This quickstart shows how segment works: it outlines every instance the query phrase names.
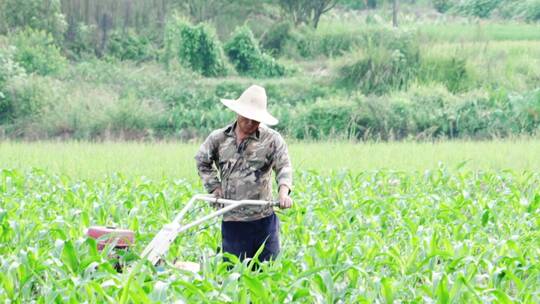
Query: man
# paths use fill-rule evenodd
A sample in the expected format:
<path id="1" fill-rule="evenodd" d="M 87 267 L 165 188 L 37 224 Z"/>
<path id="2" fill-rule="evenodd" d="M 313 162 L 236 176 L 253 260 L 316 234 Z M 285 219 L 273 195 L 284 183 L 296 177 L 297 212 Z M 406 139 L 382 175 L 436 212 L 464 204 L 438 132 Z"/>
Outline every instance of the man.
<path id="1" fill-rule="evenodd" d="M 278 187 L 280 208 L 291 208 L 292 201 L 289 195 L 292 185 L 292 171 L 286 144 L 278 132 L 264 125 L 277 125 L 278 120 L 267 112 L 267 98 L 264 88 L 254 85 L 243 92 L 237 100 L 221 99 L 222 103 L 237 114 L 237 120 L 227 127 L 213 131 L 201 146 L 195 157 L 199 174 L 207 191 L 217 197 L 236 200 L 248 199 L 272 201 L 272 184 L 271 180 L 272 170 L 275 171 Z M 240 259 L 251 258 L 264 243 L 264 247 L 259 257 L 259 262 L 274 259 L 280 251 L 279 238 L 279 221 L 271 206 L 246 206 L 231 210 L 223 216 L 222 227 L 222 251 L 237 255 Z"/>

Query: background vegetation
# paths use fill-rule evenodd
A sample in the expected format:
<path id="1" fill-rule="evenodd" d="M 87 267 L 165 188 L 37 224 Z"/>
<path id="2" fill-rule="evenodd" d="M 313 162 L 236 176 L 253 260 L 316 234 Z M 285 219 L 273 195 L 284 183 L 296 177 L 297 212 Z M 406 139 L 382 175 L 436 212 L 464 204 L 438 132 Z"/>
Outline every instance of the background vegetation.
<path id="1" fill-rule="evenodd" d="M 539 129 L 540 121 L 540 1 L 534 0 L 399 0 L 353 0 L 0 0 L 0 255 L 0 302 L 62 302 L 151 303 L 155 302 L 280 303 L 421 303 L 539 303 L 540 153 Z M 253 82 L 266 87 L 272 111 L 282 122 L 276 127 L 287 136 L 294 170 L 293 208 L 280 212 L 283 249 L 278 259 L 258 272 L 248 271 L 248 261 L 227 267 L 219 251 L 219 220 L 185 234 L 173 244 L 164 264 L 154 268 L 136 256 L 155 234 L 192 195 L 204 191 L 196 174 L 193 156 L 201 140 L 210 130 L 232 121 L 234 115 L 219 103 L 219 98 L 236 98 Z M 96 250 L 95 241 L 85 238 L 85 229 L 94 224 L 134 229 L 136 236 L 135 248 L 119 259 L 137 265 L 137 274 L 119 273 L 112 267 L 116 259 Z M 201 263 L 200 273 L 187 273 L 169 265 L 177 258 Z M 197 218 L 212 208 L 203 205 L 188 216 Z M 19 141 L 53 138 L 71 141 Z M 149 142 L 118 142 L 117 139 Z"/>
<path id="2" fill-rule="evenodd" d="M 401 0 L 397 17 L 399 27 L 392 27 L 392 1 L 374 0 L 304 1 L 282 0 L 232 1 L 212 0 L 200 1 L 146 0 L 142 1 L 34 0 L 22 1 L 0 0 L 0 138 L 43 139 L 47 138 L 104 140 L 121 139 L 152 140 L 166 138 L 185 140 L 203 137 L 211 130 L 230 122 L 235 116 L 219 104 L 219 98 L 237 98 L 249 84 L 257 83 L 266 87 L 271 110 L 281 121 L 277 128 L 291 138 L 306 139 L 400 140 L 446 138 L 492 138 L 522 135 L 538 136 L 540 121 L 540 3 L 536 0 L 519 1 L 507 0 Z"/>

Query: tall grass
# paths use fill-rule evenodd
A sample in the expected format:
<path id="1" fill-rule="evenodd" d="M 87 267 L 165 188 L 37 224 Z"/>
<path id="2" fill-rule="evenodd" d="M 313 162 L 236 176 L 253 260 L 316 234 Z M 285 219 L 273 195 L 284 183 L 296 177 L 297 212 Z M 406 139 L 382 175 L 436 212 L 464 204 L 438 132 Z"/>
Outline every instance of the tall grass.
<path id="1" fill-rule="evenodd" d="M 441 42 L 476 41 L 535 41 L 540 40 L 540 25 L 536 23 L 500 22 L 496 22 L 486 21 L 488 22 L 468 23 L 449 22 L 427 23 L 418 25 L 419 32 L 427 37 L 430 41 Z"/>
<path id="2" fill-rule="evenodd" d="M 456 57 L 465 59 L 472 77 L 470 87 L 476 87 L 484 85 L 518 91 L 522 91 L 540 87 L 540 40 L 538 41 L 484 41 L 462 42 L 442 42 L 434 44 L 427 44 L 422 46 L 422 54 L 426 57 Z"/>

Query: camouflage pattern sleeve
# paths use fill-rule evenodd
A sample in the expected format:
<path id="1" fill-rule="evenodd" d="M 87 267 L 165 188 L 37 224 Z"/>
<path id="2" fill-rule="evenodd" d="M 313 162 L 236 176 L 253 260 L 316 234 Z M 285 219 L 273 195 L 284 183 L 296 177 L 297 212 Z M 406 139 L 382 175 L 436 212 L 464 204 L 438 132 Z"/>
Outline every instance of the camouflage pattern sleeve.
<path id="1" fill-rule="evenodd" d="M 203 184 L 208 193 L 212 193 L 215 189 L 221 186 L 221 184 L 218 178 L 218 172 L 214 165 L 214 163 L 217 159 L 218 140 L 215 132 L 212 132 L 207 138 L 201 146 L 196 154 L 195 158 L 199 176 L 201 177 Z"/>
<path id="2" fill-rule="evenodd" d="M 279 186 L 284 185 L 288 187 L 290 191 L 292 190 L 292 168 L 288 153 L 287 145 L 281 135 L 276 134 L 275 141 L 275 149 L 273 169 L 276 175 L 276 181 L 278 185 L 278 189 L 279 191 Z"/>

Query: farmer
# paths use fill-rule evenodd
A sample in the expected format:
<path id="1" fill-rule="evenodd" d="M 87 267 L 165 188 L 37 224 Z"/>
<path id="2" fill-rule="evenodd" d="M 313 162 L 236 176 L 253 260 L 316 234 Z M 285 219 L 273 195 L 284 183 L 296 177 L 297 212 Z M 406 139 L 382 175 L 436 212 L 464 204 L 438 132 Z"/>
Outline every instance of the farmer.
<path id="1" fill-rule="evenodd" d="M 286 144 L 278 132 L 266 126 L 276 125 L 279 121 L 267 112 L 267 96 L 263 87 L 252 85 L 236 100 L 221 99 L 222 103 L 238 115 L 235 122 L 223 128 L 215 130 L 208 136 L 195 156 L 198 172 L 207 191 L 216 197 L 237 200 L 246 199 L 272 201 L 272 170 L 275 171 L 278 188 L 280 208 L 291 208 L 292 201 L 289 195 L 292 187 L 292 170 Z M 221 226 L 222 238 L 222 251 L 236 255 L 240 260 L 253 257 L 259 248 L 264 244 L 264 248 L 258 258 L 260 262 L 275 259 L 280 250 L 279 237 L 279 220 L 271 206 L 246 206 L 234 209 L 224 215 Z"/>

